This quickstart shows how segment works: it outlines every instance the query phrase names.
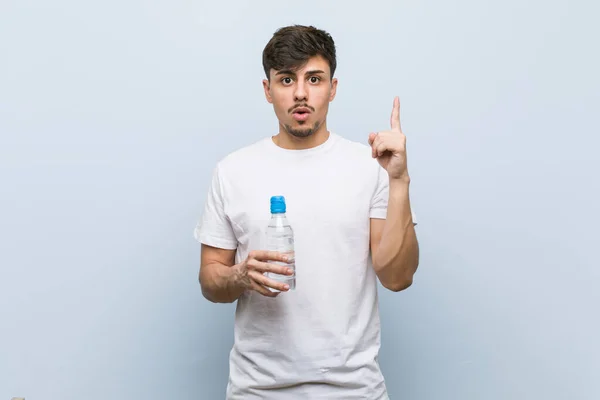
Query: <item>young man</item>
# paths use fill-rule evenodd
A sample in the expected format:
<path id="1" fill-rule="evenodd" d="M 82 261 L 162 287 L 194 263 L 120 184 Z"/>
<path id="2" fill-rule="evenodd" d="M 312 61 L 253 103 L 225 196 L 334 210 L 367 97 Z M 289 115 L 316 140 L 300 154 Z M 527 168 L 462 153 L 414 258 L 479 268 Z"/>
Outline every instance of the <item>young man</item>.
<path id="1" fill-rule="evenodd" d="M 334 75 L 336 64 L 335 44 L 329 34 L 313 27 L 289 26 L 277 31 L 263 50 L 263 64 L 267 79 L 263 81 L 266 100 L 272 104 L 279 123 L 279 133 L 231 153 L 219 162 L 214 172 L 203 216 L 196 227 L 195 236 L 201 243 L 200 283 L 204 297 L 213 302 L 237 302 L 234 345 L 230 355 L 230 373 L 226 399 L 262 400 L 313 399 L 387 399 L 386 386 L 377 360 L 380 344 L 380 325 L 377 300 L 377 279 L 389 290 L 400 291 L 410 286 L 418 264 L 419 252 L 409 198 L 409 176 L 406 163 L 405 138 L 401 130 L 398 98 L 394 99 L 390 130 L 369 134 L 364 144 L 352 142 L 328 130 L 326 119 L 330 102 L 334 100 L 338 82 Z M 271 261 L 287 261 L 281 254 L 265 251 L 264 233 L 271 216 L 269 202 L 272 195 L 283 195 L 287 203 L 287 216 L 295 235 L 296 289 L 291 289 L 266 277 L 264 272 L 289 273 L 288 268 Z"/>

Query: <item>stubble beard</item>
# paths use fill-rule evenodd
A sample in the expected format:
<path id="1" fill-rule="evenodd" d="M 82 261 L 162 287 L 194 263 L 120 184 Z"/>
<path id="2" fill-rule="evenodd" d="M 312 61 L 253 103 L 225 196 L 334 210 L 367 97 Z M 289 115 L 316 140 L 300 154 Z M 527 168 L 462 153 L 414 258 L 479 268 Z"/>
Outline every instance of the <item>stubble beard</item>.
<path id="1" fill-rule="evenodd" d="M 295 137 L 300 138 L 305 138 L 310 136 L 314 134 L 321 126 L 321 122 L 317 120 L 312 127 L 297 127 L 295 128 L 288 124 L 284 125 L 286 132 Z"/>

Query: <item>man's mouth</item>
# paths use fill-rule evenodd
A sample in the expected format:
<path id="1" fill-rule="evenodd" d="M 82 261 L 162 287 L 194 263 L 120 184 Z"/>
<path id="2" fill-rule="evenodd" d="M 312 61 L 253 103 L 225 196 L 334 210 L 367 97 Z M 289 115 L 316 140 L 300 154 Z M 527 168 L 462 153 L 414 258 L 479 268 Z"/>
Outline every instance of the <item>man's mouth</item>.
<path id="1" fill-rule="evenodd" d="M 293 118 L 297 121 L 305 121 L 309 116 L 311 112 L 310 108 L 304 107 L 301 107 L 294 109 L 292 113 Z"/>

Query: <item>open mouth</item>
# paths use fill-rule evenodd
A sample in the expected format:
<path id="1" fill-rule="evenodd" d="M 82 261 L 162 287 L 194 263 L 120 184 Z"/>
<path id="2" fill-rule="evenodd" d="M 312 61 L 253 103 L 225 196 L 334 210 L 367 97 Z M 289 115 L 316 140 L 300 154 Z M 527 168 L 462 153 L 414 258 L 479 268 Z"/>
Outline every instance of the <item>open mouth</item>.
<path id="1" fill-rule="evenodd" d="M 309 117 L 310 113 L 309 111 L 305 110 L 297 110 L 292 114 L 294 119 L 297 121 L 304 121 Z"/>
<path id="2" fill-rule="evenodd" d="M 293 110 L 293 113 L 309 113 L 311 111 L 310 108 L 306 107 L 298 107 Z"/>
<path id="3" fill-rule="evenodd" d="M 299 107 L 295 109 L 294 109 L 292 113 L 294 119 L 298 121 L 304 121 L 309 117 L 311 110 L 307 107 Z"/>

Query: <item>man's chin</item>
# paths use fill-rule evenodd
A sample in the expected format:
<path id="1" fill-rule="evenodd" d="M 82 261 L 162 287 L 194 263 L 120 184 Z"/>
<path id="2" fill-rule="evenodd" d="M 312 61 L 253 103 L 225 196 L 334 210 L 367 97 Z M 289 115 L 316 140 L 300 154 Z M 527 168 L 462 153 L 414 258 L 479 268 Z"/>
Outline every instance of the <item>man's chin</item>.
<path id="1" fill-rule="evenodd" d="M 319 124 L 315 124 L 314 126 L 310 127 L 300 127 L 302 126 L 293 127 L 289 125 L 286 126 L 286 131 L 293 136 L 299 138 L 304 138 L 308 137 L 312 135 L 318 130 L 319 126 Z"/>
<path id="2" fill-rule="evenodd" d="M 303 138 L 311 136 L 314 132 L 312 129 L 302 129 L 304 130 L 298 129 L 292 129 L 287 131 L 292 135 L 292 136 L 300 138 Z"/>

